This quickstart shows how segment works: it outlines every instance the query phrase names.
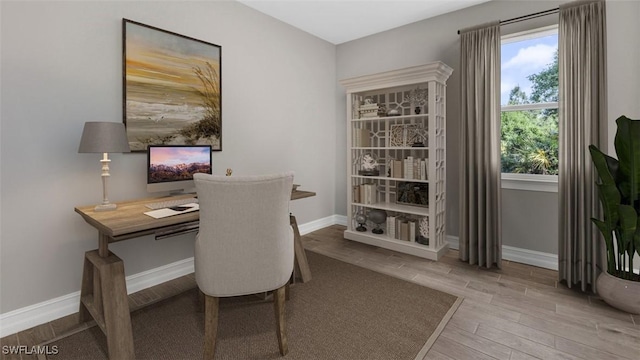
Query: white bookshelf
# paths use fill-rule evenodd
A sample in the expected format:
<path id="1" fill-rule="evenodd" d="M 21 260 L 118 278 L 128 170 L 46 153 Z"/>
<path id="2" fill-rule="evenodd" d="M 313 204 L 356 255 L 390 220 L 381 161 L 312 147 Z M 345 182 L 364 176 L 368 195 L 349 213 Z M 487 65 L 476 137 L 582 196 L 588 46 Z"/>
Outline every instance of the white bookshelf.
<path id="1" fill-rule="evenodd" d="M 347 192 L 347 208 L 348 226 L 343 236 L 348 239 L 438 261 L 447 251 L 445 212 L 446 205 L 446 82 L 452 71 L 450 67 L 440 61 L 424 65 L 342 80 L 341 84 L 345 87 L 347 100 L 347 183 L 350 188 Z M 402 222 L 415 222 L 415 238 L 390 236 L 387 222 L 380 224 L 383 234 L 371 233 L 374 226 L 368 215 L 373 211 L 383 210 L 387 216 L 402 219 L 395 227 L 402 226 Z M 364 168 L 362 160 L 366 154 L 377 159 L 378 174 L 372 175 L 360 173 Z M 357 231 L 358 224 L 355 218 L 358 213 L 367 214 L 366 231 Z M 361 199 L 365 194 L 360 188 L 366 184 L 373 184 L 373 198 Z M 424 105 L 408 99 L 417 92 L 423 94 Z M 372 104 L 385 107 L 376 117 L 371 115 Z M 419 223 L 428 219 L 428 231 L 419 232 Z M 423 172 L 410 170 L 421 165 L 416 159 L 425 160 Z M 391 110 L 398 112 L 395 116 L 386 115 Z M 404 160 L 413 159 L 410 163 Z M 407 191 L 401 189 L 417 189 Z"/>

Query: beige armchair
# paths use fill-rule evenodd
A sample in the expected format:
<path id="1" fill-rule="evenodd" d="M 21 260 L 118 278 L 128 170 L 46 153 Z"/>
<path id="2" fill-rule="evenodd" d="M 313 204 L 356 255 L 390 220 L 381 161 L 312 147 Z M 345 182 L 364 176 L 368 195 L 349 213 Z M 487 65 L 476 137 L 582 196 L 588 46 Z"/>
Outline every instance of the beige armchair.
<path id="1" fill-rule="evenodd" d="M 289 204 L 292 188 L 293 172 L 261 176 L 236 176 L 230 177 L 199 174 L 194 176 L 200 207 L 200 226 L 195 245 L 195 275 L 198 286 L 205 296 L 205 324 L 204 359 L 213 359 L 217 334 L 219 298 L 245 295 L 273 291 L 279 349 L 282 356 L 288 352 L 284 314 L 285 287 L 291 277 L 294 261 L 293 231 L 289 219 Z"/>

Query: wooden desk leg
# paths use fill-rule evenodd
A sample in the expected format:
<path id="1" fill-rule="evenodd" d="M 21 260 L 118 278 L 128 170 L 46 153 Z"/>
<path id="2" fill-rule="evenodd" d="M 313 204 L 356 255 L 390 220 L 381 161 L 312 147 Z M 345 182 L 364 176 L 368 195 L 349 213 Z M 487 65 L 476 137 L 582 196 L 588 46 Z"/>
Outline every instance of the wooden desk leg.
<path id="1" fill-rule="evenodd" d="M 87 255 L 85 255 L 81 288 L 81 299 L 80 303 L 79 308 L 79 322 L 84 323 L 93 319 L 87 307 L 82 300 L 84 298 L 93 297 L 94 291 L 93 285 L 94 279 L 94 268 L 88 259 Z"/>
<path id="2" fill-rule="evenodd" d="M 300 234 L 295 216 L 290 214 L 290 223 L 293 229 L 294 233 L 294 250 L 295 254 L 294 269 L 296 276 L 299 276 L 302 282 L 307 282 L 311 280 L 311 274 L 310 270 L 304 249 L 301 240 Z"/>
<path id="3" fill-rule="evenodd" d="M 80 321 L 86 321 L 89 315 L 94 319 L 106 336 L 109 355 L 110 359 L 135 359 L 130 313 L 124 273 L 123 261 L 113 253 L 109 253 L 107 257 L 100 257 L 98 249 L 85 253 L 85 268 L 83 272 L 83 279 L 81 292 Z"/>

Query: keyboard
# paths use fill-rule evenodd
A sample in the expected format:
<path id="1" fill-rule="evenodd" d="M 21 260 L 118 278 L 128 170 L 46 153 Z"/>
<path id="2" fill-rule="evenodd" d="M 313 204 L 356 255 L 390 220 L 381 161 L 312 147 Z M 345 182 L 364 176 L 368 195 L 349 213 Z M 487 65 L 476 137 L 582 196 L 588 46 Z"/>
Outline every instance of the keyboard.
<path id="1" fill-rule="evenodd" d="M 192 203 L 198 203 L 198 199 L 196 198 L 189 197 L 187 198 L 175 199 L 158 202 L 150 203 L 144 205 L 148 208 L 153 210 L 166 208 L 176 206 Z"/>

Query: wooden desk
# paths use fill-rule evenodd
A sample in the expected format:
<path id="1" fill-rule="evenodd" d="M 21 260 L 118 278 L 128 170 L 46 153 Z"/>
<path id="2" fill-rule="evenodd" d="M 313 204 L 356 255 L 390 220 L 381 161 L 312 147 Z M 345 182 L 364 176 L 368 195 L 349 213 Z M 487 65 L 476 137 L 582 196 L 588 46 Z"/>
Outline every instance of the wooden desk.
<path id="1" fill-rule="evenodd" d="M 85 253 L 79 312 L 80 323 L 94 319 L 106 336 L 109 355 L 110 359 L 135 359 L 133 338 L 124 271 L 124 262 L 107 248 L 111 243 L 153 234 L 160 238 L 198 230 L 200 212 L 193 212 L 157 219 L 143 214 L 149 210 L 145 205 L 153 202 L 166 201 L 167 197 L 162 198 L 150 198 L 119 203 L 116 211 L 94 212 L 94 206 L 76 207 L 75 211 L 81 215 L 86 222 L 98 230 L 98 249 Z M 295 271 L 304 283 L 312 279 L 295 217 L 290 213 L 290 222 L 294 230 Z M 315 196 L 315 192 L 305 191 L 293 191 L 290 199 L 295 200 Z M 174 196 L 175 199 L 193 197 L 193 195 Z"/>

